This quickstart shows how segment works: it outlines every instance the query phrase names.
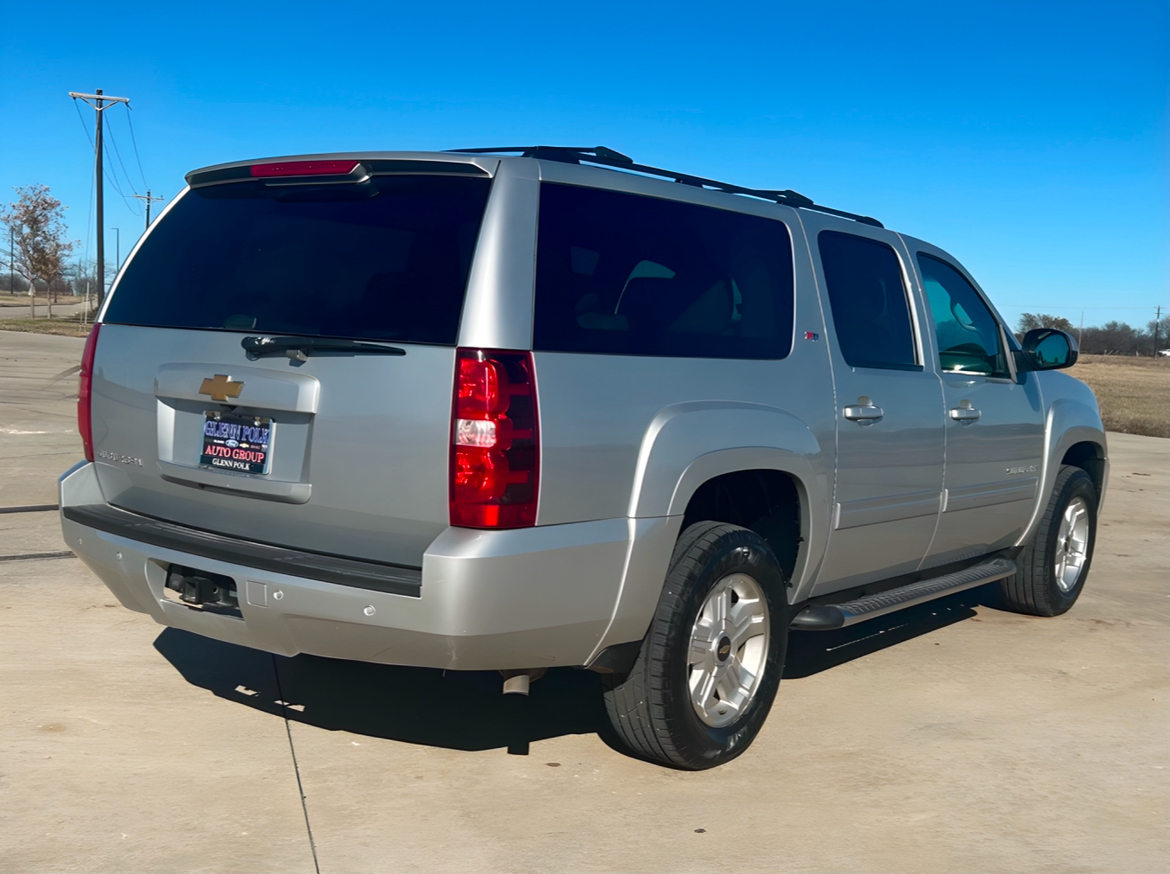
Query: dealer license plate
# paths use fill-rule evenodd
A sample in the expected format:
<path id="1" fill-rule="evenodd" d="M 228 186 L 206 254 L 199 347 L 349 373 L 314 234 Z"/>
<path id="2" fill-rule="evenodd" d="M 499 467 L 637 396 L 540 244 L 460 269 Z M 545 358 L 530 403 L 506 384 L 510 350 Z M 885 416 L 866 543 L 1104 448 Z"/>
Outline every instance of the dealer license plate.
<path id="1" fill-rule="evenodd" d="M 257 474 L 267 474 L 270 468 L 271 448 L 274 424 L 270 418 L 232 414 L 206 410 L 200 464 L 211 468 Z"/>

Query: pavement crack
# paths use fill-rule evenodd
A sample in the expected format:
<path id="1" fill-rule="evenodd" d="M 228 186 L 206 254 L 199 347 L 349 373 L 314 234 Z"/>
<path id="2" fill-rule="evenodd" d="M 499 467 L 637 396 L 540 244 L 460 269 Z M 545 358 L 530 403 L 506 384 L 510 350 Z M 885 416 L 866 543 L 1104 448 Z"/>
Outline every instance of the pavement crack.
<path id="1" fill-rule="evenodd" d="M 4 555 L 0 555 L 0 562 L 13 561 L 54 559 L 75 557 L 74 551 L 60 551 L 58 552 L 28 553 L 24 554 Z"/>
<path id="2" fill-rule="evenodd" d="M 281 709 L 287 735 L 305 822 L 316 874 L 320 874 L 320 868 L 309 816 L 307 808 L 307 804 L 291 731 L 291 725 L 288 716 L 288 706 L 281 685 L 278 666 L 275 655 L 271 656 Z"/>

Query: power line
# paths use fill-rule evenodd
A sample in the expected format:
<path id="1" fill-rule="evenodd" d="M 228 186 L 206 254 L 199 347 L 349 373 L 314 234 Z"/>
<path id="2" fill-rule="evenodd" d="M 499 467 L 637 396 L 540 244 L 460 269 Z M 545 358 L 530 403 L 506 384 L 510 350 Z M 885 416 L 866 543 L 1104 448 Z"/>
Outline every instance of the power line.
<path id="1" fill-rule="evenodd" d="M 145 196 L 137 194 L 132 196 L 143 201 L 145 206 L 145 229 L 149 229 L 151 218 L 151 202 L 163 202 L 165 198 L 152 196 L 150 189 L 148 188 Z"/>
<path id="2" fill-rule="evenodd" d="M 149 184 L 145 178 L 141 163 L 132 121 L 132 111 L 126 115 L 132 140 L 135 156 L 143 183 L 145 189 L 150 189 Z"/>
<path id="3" fill-rule="evenodd" d="M 75 101 L 74 105 L 92 151 L 96 154 L 96 147 L 83 118 L 81 116 L 79 108 Z M 104 164 L 102 164 L 104 178 L 109 181 L 112 185 L 124 199 L 128 201 L 127 197 L 122 191 L 117 181 L 109 172 L 104 170 Z M 103 147 L 103 151 L 108 157 L 108 150 Z M 139 211 L 135 210 L 136 214 L 141 214 Z"/>
<path id="4" fill-rule="evenodd" d="M 134 194 L 138 193 L 130 178 L 120 154 L 114 134 L 114 125 L 111 124 L 108 131 L 110 144 L 113 146 L 115 154 L 121 167 L 124 177 L 130 189 Z"/>
<path id="5" fill-rule="evenodd" d="M 112 167 L 113 173 L 112 183 L 116 191 L 122 198 L 131 212 L 137 215 L 142 215 L 136 203 L 132 202 L 133 195 L 127 195 L 119 184 L 116 172 L 116 168 Z M 104 153 L 107 160 L 110 158 L 109 146 L 103 144 Z M 109 139 L 113 141 L 112 124 L 109 129 Z M 112 178 L 107 173 L 106 179 Z M 115 144 L 115 154 L 117 151 L 116 142 Z M 121 161 L 120 156 L 118 156 L 119 162 Z M 127 181 L 129 184 L 129 179 L 127 175 Z M 134 191 L 132 185 L 130 190 Z M 125 172 L 124 166 L 122 171 Z"/>
<path id="6" fill-rule="evenodd" d="M 100 88 L 95 95 L 77 92 L 67 92 L 73 100 L 82 99 L 95 109 L 95 135 L 93 145 L 96 167 L 96 206 L 98 298 L 99 306 L 105 297 L 104 256 L 104 202 L 102 181 L 104 173 L 103 160 L 104 151 L 102 138 L 103 126 L 103 111 L 118 103 L 129 104 L 129 98 L 105 96 Z"/>
<path id="7" fill-rule="evenodd" d="M 1099 306 L 1088 306 L 1060 304 L 1058 305 L 1032 305 L 1010 304 L 998 304 L 1002 307 L 1008 307 L 1034 309 L 1088 310 L 1096 309 L 1101 310 L 1143 310 L 1156 309 L 1155 305 L 1131 307 Z"/>

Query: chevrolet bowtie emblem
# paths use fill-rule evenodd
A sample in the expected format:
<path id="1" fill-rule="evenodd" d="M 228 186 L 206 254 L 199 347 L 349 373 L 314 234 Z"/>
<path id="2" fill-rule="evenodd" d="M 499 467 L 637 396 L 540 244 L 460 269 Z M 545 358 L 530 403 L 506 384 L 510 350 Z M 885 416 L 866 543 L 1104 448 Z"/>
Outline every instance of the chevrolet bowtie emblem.
<path id="1" fill-rule="evenodd" d="M 229 375 L 216 374 L 213 379 L 203 379 L 199 393 L 209 395 L 214 400 L 224 402 L 231 398 L 238 398 L 245 383 L 241 381 L 233 381 Z"/>

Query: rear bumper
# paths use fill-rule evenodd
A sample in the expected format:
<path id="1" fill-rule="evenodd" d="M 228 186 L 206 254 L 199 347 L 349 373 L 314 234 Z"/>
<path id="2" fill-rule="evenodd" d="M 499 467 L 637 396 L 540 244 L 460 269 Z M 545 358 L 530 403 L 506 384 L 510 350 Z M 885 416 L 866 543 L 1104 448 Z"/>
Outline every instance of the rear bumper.
<path id="1" fill-rule="evenodd" d="M 285 655 L 304 653 L 353 660 L 465 670 L 504 669 L 583 665 L 617 630 L 647 625 L 650 617 L 628 615 L 646 609 L 620 597 L 634 547 L 672 543 L 669 521 L 617 519 L 493 532 L 448 528 L 426 549 L 421 570 L 336 559 L 212 535 L 109 507 L 102 496 L 91 464 L 80 464 L 62 476 L 59 485 L 64 540 L 127 608 L 150 614 L 159 623 L 228 642 Z M 195 610 L 164 597 L 166 570 L 173 563 L 229 576 L 236 581 L 242 618 Z"/>

